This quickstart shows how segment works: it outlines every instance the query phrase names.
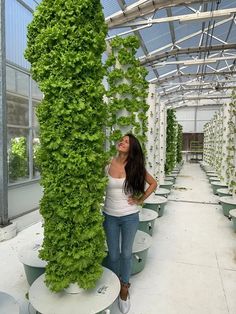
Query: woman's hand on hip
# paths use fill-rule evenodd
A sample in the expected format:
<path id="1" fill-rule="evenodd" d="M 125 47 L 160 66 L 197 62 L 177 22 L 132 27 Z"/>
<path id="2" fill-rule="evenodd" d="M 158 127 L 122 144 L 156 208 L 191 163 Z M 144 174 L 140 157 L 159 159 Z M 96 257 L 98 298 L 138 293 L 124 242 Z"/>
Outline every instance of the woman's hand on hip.
<path id="1" fill-rule="evenodd" d="M 128 204 L 131 205 L 140 205 L 144 202 L 141 200 L 136 198 L 130 197 L 128 199 Z"/>

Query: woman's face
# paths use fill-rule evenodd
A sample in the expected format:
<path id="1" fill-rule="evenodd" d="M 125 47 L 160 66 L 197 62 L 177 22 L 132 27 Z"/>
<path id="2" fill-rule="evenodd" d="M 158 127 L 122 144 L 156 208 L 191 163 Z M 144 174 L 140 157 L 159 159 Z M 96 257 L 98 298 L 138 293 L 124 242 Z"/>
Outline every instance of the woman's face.
<path id="1" fill-rule="evenodd" d="M 128 153 L 129 151 L 129 136 L 124 136 L 118 143 L 117 148 L 118 152 Z"/>

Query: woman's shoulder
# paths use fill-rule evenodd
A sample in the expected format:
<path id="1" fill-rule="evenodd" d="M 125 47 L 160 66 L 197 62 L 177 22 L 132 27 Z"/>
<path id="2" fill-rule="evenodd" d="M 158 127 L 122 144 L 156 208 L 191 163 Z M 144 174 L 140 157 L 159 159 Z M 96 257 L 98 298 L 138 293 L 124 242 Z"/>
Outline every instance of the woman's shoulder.
<path id="1" fill-rule="evenodd" d="M 114 157 L 111 157 L 108 162 L 108 163 L 105 167 L 105 172 L 107 176 L 108 174 L 108 172 L 111 165 L 113 163 Z"/>

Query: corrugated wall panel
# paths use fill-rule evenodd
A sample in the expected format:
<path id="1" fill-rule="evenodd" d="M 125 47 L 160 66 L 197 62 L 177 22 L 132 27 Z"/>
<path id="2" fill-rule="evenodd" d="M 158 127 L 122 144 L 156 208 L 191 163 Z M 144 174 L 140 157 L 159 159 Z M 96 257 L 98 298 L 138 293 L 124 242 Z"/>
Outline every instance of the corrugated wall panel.
<path id="1" fill-rule="evenodd" d="M 30 12 L 19 3 L 15 0 L 7 0 L 6 3 L 6 59 L 24 68 L 29 69 L 30 65 L 24 58 L 24 51 L 26 47 L 27 35 L 27 25 L 31 22 L 32 18 L 32 13 Z"/>

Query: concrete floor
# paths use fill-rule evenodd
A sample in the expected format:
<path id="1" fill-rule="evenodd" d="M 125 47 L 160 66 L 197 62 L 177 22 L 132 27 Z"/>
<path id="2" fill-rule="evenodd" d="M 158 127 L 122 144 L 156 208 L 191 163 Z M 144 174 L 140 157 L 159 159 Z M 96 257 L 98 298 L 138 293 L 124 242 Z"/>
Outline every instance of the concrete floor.
<path id="1" fill-rule="evenodd" d="M 131 277 L 131 310 L 128 314 L 236 314 L 236 234 L 233 230 L 232 223 L 223 216 L 221 207 L 218 203 L 218 197 L 214 196 L 205 174 L 198 164 L 190 164 L 186 163 L 177 178 L 175 186 L 170 195 L 163 217 L 157 219 L 153 236 L 153 244 L 149 250 L 146 265 L 143 271 Z M 25 278 L 23 267 L 17 257 L 17 252 L 24 244 L 41 240 L 42 234 L 42 228 L 40 222 L 23 229 L 33 219 L 40 219 L 37 212 L 17 220 L 23 230 L 13 239 L 0 243 L 0 290 L 15 296 L 21 307 L 21 314 L 31 314 L 36 313 L 29 305 L 25 296 L 29 288 Z M 116 301 L 112 307 L 111 314 L 120 314 Z"/>

